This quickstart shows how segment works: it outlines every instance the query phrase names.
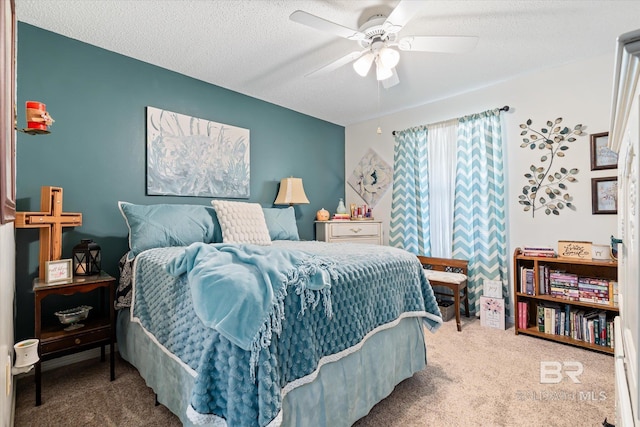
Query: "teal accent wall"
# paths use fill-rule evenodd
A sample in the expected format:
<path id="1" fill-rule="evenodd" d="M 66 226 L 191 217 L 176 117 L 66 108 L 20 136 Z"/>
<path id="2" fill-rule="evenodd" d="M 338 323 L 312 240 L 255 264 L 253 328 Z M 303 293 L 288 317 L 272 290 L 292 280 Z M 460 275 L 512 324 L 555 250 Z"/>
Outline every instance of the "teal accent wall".
<path id="1" fill-rule="evenodd" d="M 18 28 L 17 94 L 18 128 L 26 127 L 24 102 L 31 100 L 46 103 L 49 114 L 55 119 L 50 135 L 34 136 L 18 133 L 17 148 L 17 211 L 39 211 L 41 186 L 63 187 L 63 211 L 83 213 L 83 226 L 64 229 L 62 258 L 70 258 L 73 246 L 83 238 L 94 239 L 102 247 L 103 269 L 113 276 L 118 276 L 118 261 L 128 248 L 126 225 L 117 207 L 118 200 L 142 204 L 168 203 L 209 204 L 210 198 L 146 196 L 146 105 L 248 129 L 250 133 L 251 184 L 249 201 L 271 206 L 276 196 L 280 179 L 289 176 L 302 177 L 310 205 L 295 206 L 300 239 L 314 239 L 314 213 L 323 207 L 331 211 L 344 194 L 344 127 L 321 120 L 96 47 L 20 22 Z M 16 232 L 16 341 L 34 335 L 34 312 L 32 282 L 38 274 L 38 230 L 19 228 Z M 82 297 L 63 297 L 47 304 L 43 315 L 52 318 L 54 310 L 76 306 Z M 215 67 L 216 58 L 211 58 L 211 66 Z"/>

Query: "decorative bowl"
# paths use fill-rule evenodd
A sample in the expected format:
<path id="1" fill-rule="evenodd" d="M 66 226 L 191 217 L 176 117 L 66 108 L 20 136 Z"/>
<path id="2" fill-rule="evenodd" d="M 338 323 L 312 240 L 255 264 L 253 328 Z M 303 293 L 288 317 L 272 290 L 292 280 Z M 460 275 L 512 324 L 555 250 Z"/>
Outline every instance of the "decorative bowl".
<path id="1" fill-rule="evenodd" d="M 93 308 L 90 306 L 83 305 L 78 307 L 55 312 L 55 314 L 62 325 L 71 325 L 64 329 L 64 330 L 68 331 L 80 328 L 84 326 L 83 324 L 77 323 L 87 318 L 89 311 Z"/>

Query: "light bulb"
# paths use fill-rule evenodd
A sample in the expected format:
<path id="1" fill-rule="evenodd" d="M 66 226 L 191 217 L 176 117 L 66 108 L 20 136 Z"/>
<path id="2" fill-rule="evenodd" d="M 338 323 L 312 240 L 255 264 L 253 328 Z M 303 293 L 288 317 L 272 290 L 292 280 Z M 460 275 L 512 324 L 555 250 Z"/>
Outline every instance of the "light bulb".
<path id="1" fill-rule="evenodd" d="M 353 63 L 353 68 L 360 76 L 365 77 L 368 73 L 371 67 L 371 65 L 374 59 L 374 55 L 370 52 L 361 57 Z"/>
<path id="2" fill-rule="evenodd" d="M 398 64 L 400 55 L 398 51 L 394 49 L 386 47 L 383 47 L 379 52 L 379 59 L 383 66 L 388 69 L 394 68 Z"/>
<path id="3" fill-rule="evenodd" d="M 384 67 L 381 63 L 381 61 L 376 61 L 376 77 L 378 81 L 384 80 L 390 78 L 393 74 L 391 70 L 391 69 Z"/>

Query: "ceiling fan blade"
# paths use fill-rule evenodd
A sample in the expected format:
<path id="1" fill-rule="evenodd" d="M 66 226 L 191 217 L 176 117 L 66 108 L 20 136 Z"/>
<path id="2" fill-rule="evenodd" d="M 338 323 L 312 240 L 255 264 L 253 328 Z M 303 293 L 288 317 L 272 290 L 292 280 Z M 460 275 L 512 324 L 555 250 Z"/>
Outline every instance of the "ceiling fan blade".
<path id="1" fill-rule="evenodd" d="M 398 48 L 403 51 L 418 51 L 444 53 L 466 53 L 472 51 L 476 46 L 478 42 L 478 37 L 472 36 L 408 36 L 400 39 L 398 43 Z"/>
<path id="2" fill-rule="evenodd" d="M 300 10 L 296 10 L 289 17 L 292 21 L 326 32 L 351 40 L 361 40 L 365 38 L 365 34 L 359 31 L 352 29 L 343 26 L 308 13 Z"/>
<path id="3" fill-rule="evenodd" d="M 399 79 L 396 71 L 394 67 L 392 70 L 391 68 L 392 74 L 392 76 L 386 79 L 381 81 L 384 88 L 387 89 L 396 85 L 399 84 Z"/>
<path id="4" fill-rule="evenodd" d="M 383 24 L 383 30 L 387 33 L 398 33 L 409 21 L 417 12 L 425 6 L 425 2 L 421 1 L 407 0 L 401 0 L 400 2 L 387 18 Z"/>
<path id="5" fill-rule="evenodd" d="M 364 50 L 362 51 L 355 51 L 348 54 L 326 65 L 321 68 L 310 73 L 305 75 L 305 77 L 316 77 L 327 74 L 357 59 L 364 53 L 369 50 Z"/>

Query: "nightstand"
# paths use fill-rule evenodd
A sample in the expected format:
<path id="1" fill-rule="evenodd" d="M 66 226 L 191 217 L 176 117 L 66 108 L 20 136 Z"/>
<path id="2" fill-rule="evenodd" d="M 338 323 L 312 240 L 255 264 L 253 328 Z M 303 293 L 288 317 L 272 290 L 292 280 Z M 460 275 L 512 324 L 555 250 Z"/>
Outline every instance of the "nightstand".
<path id="1" fill-rule="evenodd" d="M 334 220 L 330 221 L 315 221 L 316 235 L 316 239 L 320 241 L 331 242 L 345 242 L 360 243 L 382 245 L 383 236 L 382 225 L 382 221 L 370 220 Z"/>
<path id="2" fill-rule="evenodd" d="M 114 302 L 116 283 L 116 279 L 103 272 L 99 275 L 87 276 L 75 276 L 70 283 L 60 283 L 48 284 L 40 279 L 35 279 L 33 283 L 33 290 L 35 298 L 35 336 L 40 340 L 39 347 L 40 360 L 35 366 L 36 396 L 36 406 L 41 405 L 41 362 L 47 360 L 101 346 L 101 360 L 105 361 L 105 346 L 109 344 L 110 352 L 110 381 L 115 380 L 115 317 Z M 89 313 L 88 318 L 82 321 L 83 327 L 73 330 L 65 331 L 65 325 L 60 324 L 56 318 L 50 319 L 43 324 L 41 313 L 43 299 L 51 295 L 63 295 L 67 296 L 79 293 L 85 293 L 94 291 L 99 292 L 99 307 L 94 307 Z"/>

